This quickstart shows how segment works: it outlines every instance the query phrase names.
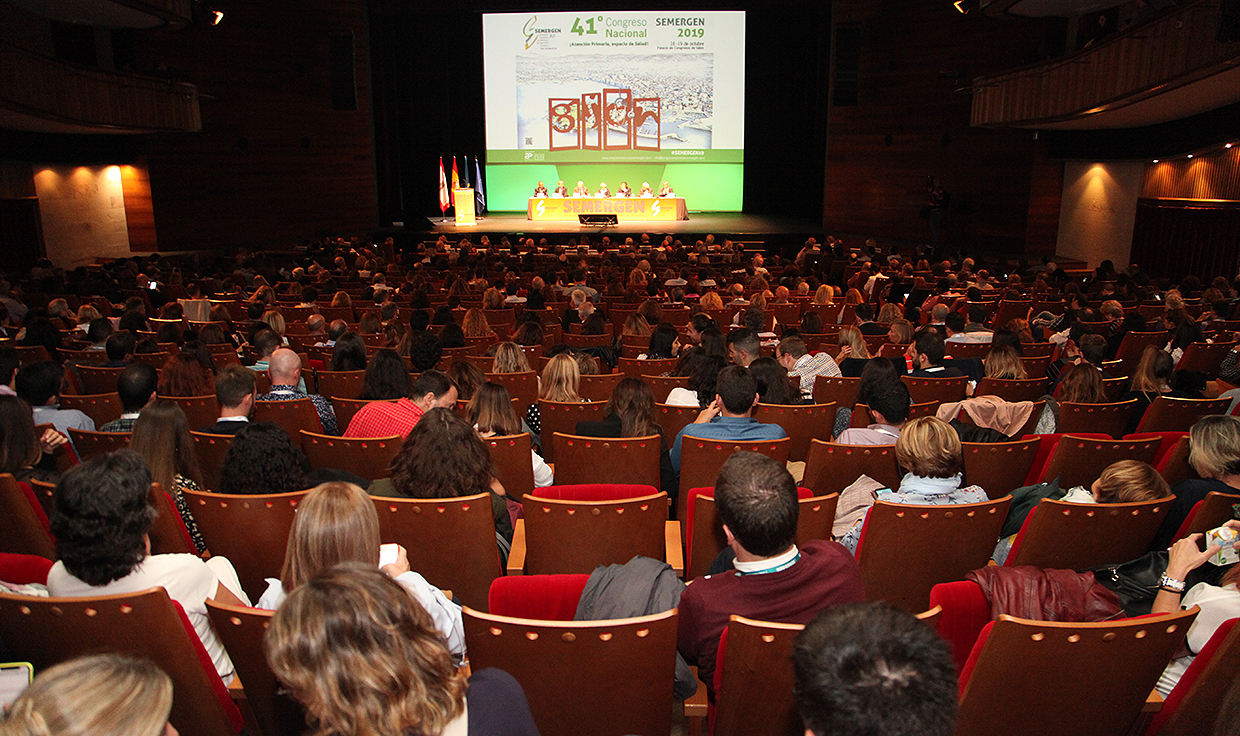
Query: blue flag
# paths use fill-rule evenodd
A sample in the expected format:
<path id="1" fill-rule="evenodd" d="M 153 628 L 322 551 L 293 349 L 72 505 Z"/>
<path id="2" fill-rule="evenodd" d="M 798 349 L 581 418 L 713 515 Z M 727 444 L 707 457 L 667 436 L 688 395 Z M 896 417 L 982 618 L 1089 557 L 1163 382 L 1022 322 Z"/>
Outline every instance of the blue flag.
<path id="1" fill-rule="evenodd" d="M 485 193 L 484 193 L 479 159 L 475 157 L 475 187 L 476 209 L 480 212 L 485 211 L 486 207 Z"/>

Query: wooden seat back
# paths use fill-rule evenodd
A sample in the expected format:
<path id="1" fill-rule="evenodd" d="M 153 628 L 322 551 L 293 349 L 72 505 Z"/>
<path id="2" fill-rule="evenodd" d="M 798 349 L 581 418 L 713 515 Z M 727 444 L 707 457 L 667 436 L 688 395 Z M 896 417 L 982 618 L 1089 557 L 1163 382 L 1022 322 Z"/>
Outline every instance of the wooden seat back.
<path id="1" fill-rule="evenodd" d="M 588 483 L 606 483 L 648 485 L 658 489 L 661 485 L 660 466 L 662 446 L 659 435 L 629 438 L 604 438 L 580 436 L 556 432 L 546 439 L 554 448 L 552 453 L 556 459 L 555 471 L 557 484 L 566 485 Z"/>
<path id="2" fill-rule="evenodd" d="M 834 404 L 788 405 L 776 405 L 759 403 L 753 415 L 757 422 L 780 425 L 791 439 L 789 454 L 789 461 L 805 461 L 812 440 L 831 441 L 836 408 Z"/>
<path id="3" fill-rule="evenodd" d="M 543 736 L 670 734 L 678 617 L 676 610 L 629 619 L 594 621 L 554 621 L 513 618 L 484 613 L 467 606 L 463 613 L 466 642 L 474 670 L 495 667 L 511 674 L 522 687 L 539 731 Z"/>
<path id="4" fill-rule="evenodd" d="M 411 569 L 418 571 L 431 584 L 443 589 L 450 589 L 466 605 L 485 609 L 490 584 L 501 572 L 490 492 L 464 497 L 440 499 L 423 499 L 372 497 L 379 515 L 380 533 L 383 543 L 398 543 L 406 548 Z"/>
<path id="5" fill-rule="evenodd" d="M 77 369 L 82 385 L 82 393 L 87 394 L 102 394 L 117 392 L 117 382 L 120 374 L 126 367 L 108 367 L 92 365 L 78 365 Z"/>
<path id="6" fill-rule="evenodd" d="M 206 607 L 214 629 L 234 664 L 245 694 L 245 700 L 252 710 L 263 736 L 292 736 L 303 733 L 306 727 L 305 713 L 302 707 L 287 694 L 267 663 L 264 646 L 264 637 L 274 611 L 222 604 L 208 599 Z"/>
<path id="7" fill-rule="evenodd" d="M 1045 376 L 1033 378 L 1023 379 L 998 379 L 986 377 L 980 380 L 973 395 L 977 396 L 993 395 L 1010 402 L 1029 401 L 1036 401 L 1046 394 L 1048 383 Z"/>
<path id="8" fill-rule="evenodd" d="M 1058 478 L 1060 488 L 1068 489 L 1078 485 L 1088 489 L 1107 467 L 1117 461 L 1131 459 L 1152 464 L 1160 444 L 1160 439 L 1102 440 L 1066 435 L 1059 439 L 1041 474 L 1042 483 Z"/>
<path id="9" fill-rule="evenodd" d="M 794 698 L 795 678 L 792 656 L 796 641 L 805 625 L 763 621 L 732 615 L 720 643 L 721 657 L 717 660 L 715 678 L 718 684 L 711 734 L 715 736 L 740 736 L 759 733 L 774 736 L 801 736 L 806 733 Z M 760 699 L 753 696 L 756 692 L 762 692 Z"/>
<path id="10" fill-rule="evenodd" d="M 173 680 L 173 701 L 169 721 L 178 731 L 206 736 L 235 736 L 243 721 L 188 621 L 163 588 L 154 588 L 140 593 L 76 598 L 40 598 L 0 593 L 0 635 L 19 660 L 31 662 L 37 672 L 74 658 L 104 650 L 132 655 L 152 661 Z"/>
<path id="11" fill-rule="evenodd" d="M 665 492 L 625 499 L 601 501 L 577 501 L 527 496 L 523 503 L 523 518 L 517 521 L 523 529 L 525 550 L 523 572 L 530 574 L 590 573 L 599 565 L 622 564 L 638 555 L 666 561 L 665 540 L 669 501 Z M 517 562 L 518 543 L 514 538 L 514 553 L 508 562 L 511 571 Z M 673 541 L 679 545 L 679 533 Z"/>
<path id="12" fill-rule="evenodd" d="M 610 373 L 612 374 L 584 375 L 580 377 L 578 393 L 581 397 L 590 401 L 605 401 L 609 400 L 617 385 L 627 376 L 622 373 Z"/>
<path id="13" fill-rule="evenodd" d="M 1001 498 L 1024 485 L 1038 452 L 1040 440 L 1035 437 L 1007 442 L 991 443 L 963 442 L 964 484 L 980 486 L 991 499 Z"/>
<path id="14" fill-rule="evenodd" d="M 289 400 L 255 401 L 251 422 L 272 422 L 284 429 L 295 442 L 299 436 L 299 432 L 304 431 L 315 433 L 323 433 L 318 413 L 312 400 L 307 397 Z"/>
<path id="15" fill-rule="evenodd" d="M 1061 402 L 1057 431 L 1064 434 L 1093 433 L 1103 433 L 1116 438 L 1124 436 L 1131 416 L 1136 407 L 1137 398 L 1125 402 L 1097 404 Z"/>
<path id="16" fill-rule="evenodd" d="M 1198 612 L 1194 611 L 1101 623 L 1072 623 L 1031 621 L 1004 615 L 982 631 L 961 677 L 961 696 L 955 735 L 976 736 L 995 734 L 996 723 L 1012 724 L 1007 733 L 1052 733 L 1061 736 L 1123 736 L 1132 727 L 1165 666 L 1183 642 L 1185 633 Z"/>
<path id="17" fill-rule="evenodd" d="M 60 408 L 68 410 L 75 409 L 83 412 L 93 420 L 97 429 L 119 418 L 123 412 L 123 406 L 117 393 L 114 389 L 111 393 L 75 395 L 63 394 L 60 400 Z"/>
<path id="18" fill-rule="evenodd" d="M 664 403 L 673 389 L 679 387 L 688 388 L 688 376 L 678 376 L 674 377 L 666 376 L 657 376 L 644 374 L 639 377 L 650 386 L 656 403 Z"/>
<path id="19" fill-rule="evenodd" d="M 1208 379 L 1217 379 L 1221 363 L 1228 353 L 1237 346 L 1237 342 L 1220 340 L 1214 343 L 1196 342 L 1189 344 L 1176 367 L 1179 370 L 1195 371 L 1205 374 Z"/>
<path id="20" fill-rule="evenodd" d="M 812 394 L 814 403 L 819 404 L 835 403 L 837 408 L 852 408 L 856 402 L 856 394 L 861 378 L 833 377 L 820 375 L 815 378 Z"/>
<path id="21" fill-rule="evenodd" d="M 173 401 L 179 405 L 185 414 L 188 425 L 192 431 L 201 429 L 215 424 L 220 415 L 220 406 L 214 394 L 194 397 L 181 397 L 159 396 L 159 399 Z"/>
<path id="22" fill-rule="evenodd" d="M 218 435 L 193 431 L 192 435 L 202 477 L 202 487 L 206 490 L 217 490 L 219 486 L 219 480 L 225 457 L 235 436 L 231 435 Z"/>
<path id="23" fill-rule="evenodd" d="M 703 409 L 697 406 L 684 406 L 656 403 L 657 420 L 669 445 L 674 443 L 675 438 L 684 427 L 694 422 Z"/>
<path id="24" fill-rule="evenodd" d="M 74 450 L 81 461 L 85 461 L 96 456 L 127 448 L 133 435 L 129 432 L 104 432 L 81 430 L 70 427 L 68 431 Z"/>
<path id="25" fill-rule="evenodd" d="M 894 445 L 845 445 L 814 440 L 808 452 L 802 485 L 811 489 L 818 495 L 826 495 L 842 491 L 864 474 L 890 488 L 898 487 L 901 476 L 896 459 Z"/>
<path id="26" fill-rule="evenodd" d="M 879 501 L 873 505 L 865 519 L 857 549 L 857 557 L 865 584 L 867 600 L 884 600 L 911 613 L 927 610 L 931 589 L 934 585 L 963 579 L 966 573 L 987 566 L 1011 503 L 1011 496 L 998 499 L 978 503 L 929 506 L 896 504 Z"/>
<path id="27" fill-rule="evenodd" d="M 1191 736 L 1211 732 L 1235 680 L 1235 673 L 1240 670 L 1240 627 L 1234 617 L 1222 623 L 1207 643 L 1195 657 L 1176 685 L 1164 700 L 1162 707 L 1154 717 L 1147 732 L 1151 736 Z"/>
<path id="28" fill-rule="evenodd" d="M 255 601 L 266 588 L 265 577 L 279 578 L 296 506 L 308 491 L 263 495 L 231 495 L 184 490 L 183 494 L 208 548 L 213 555 L 221 555 L 231 560 L 243 588 Z"/>
<path id="29" fill-rule="evenodd" d="M 148 496 L 148 504 L 156 510 L 156 515 L 148 534 L 150 542 L 150 551 L 151 555 L 164 554 L 198 554 L 198 553 L 173 499 L 163 488 L 161 484 L 152 482 Z"/>
<path id="30" fill-rule="evenodd" d="M 351 399 L 356 398 L 362 390 L 365 374 L 365 370 L 355 371 L 336 371 L 319 370 L 315 371 L 317 381 L 317 393 L 325 397 L 337 397 Z"/>
<path id="31" fill-rule="evenodd" d="M 965 376 L 950 378 L 924 378 L 905 375 L 900 377 L 908 388 L 912 402 L 916 404 L 936 401 L 942 403 L 946 403 L 962 401 L 965 397 L 965 391 L 969 378 Z"/>
<path id="32" fill-rule="evenodd" d="M 1056 569 L 1087 570 L 1134 560 L 1145 553 L 1166 516 L 1174 497 L 1149 501 L 1115 504 L 1080 504 L 1044 499 L 1029 514 L 1015 540 L 1005 564 L 1009 566 L 1026 565 Z"/>
<path id="33" fill-rule="evenodd" d="M 660 375 L 675 368 L 679 359 L 647 359 L 639 360 L 635 358 L 626 358 L 622 357 L 618 359 L 617 370 L 626 377 L 640 378 L 644 375 Z"/>
<path id="34" fill-rule="evenodd" d="M 514 435 L 498 436 L 482 439 L 496 468 L 497 476 L 507 495 L 519 501 L 535 490 L 535 480 L 533 470 L 531 450 L 532 442 L 528 432 Z"/>
<path id="35" fill-rule="evenodd" d="M 0 474 L 0 553 L 26 554 L 57 560 L 55 542 L 49 531 L 47 517 L 43 506 L 35 496 L 14 479 L 13 474 Z"/>
<path id="36" fill-rule="evenodd" d="M 301 447 L 313 469 L 327 468 L 349 472 L 368 480 L 389 477 L 388 467 L 403 445 L 403 438 L 399 436 L 368 438 L 346 438 L 310 432 L 303 430 L 298 433 Z"/>
<path id="37" fill-rule="evenodd" d="M 1222 493 L 1217 491 L 1210 491 L 1205 498 L 1194 506 L 1176 534 L 1173 542 L 1196 533 L 1203 533 L 1219 527 L 1236 517 L 1234 507 L 1240 503 L 1240 495 Z"/>
<path id="38" fill-rule="evenodd" d="M 532 370 L 518 373 L 486 373 L 487 380 L 504 386 L 508 391 L 510 396 L 519 402 L 522 415 L 528 406 L 535 404 L 538 400 L 539 386 L 538 374 Z"/>
<path id="39" fill-rule="evenodd" d="M 1225 414 L 1230 404 L 1230 398 L 1202 399 L 1178 398 L 1163 396 L 1157 396 L 1147 409 L 1137 428 L 1137 432 L 1187 431 L 1203 416 Z"/>
<path id="40" fill-rule="evenodd" d="M 721 467 L 730 456 L 737 452 L 756 452 L 772 458 L 782 465 L 787 463 L 791 444 L 790 438 L 765 441 L 733 441 L 704 439 L 685 436 L 682 440 L 680 463 L 680 489 L 677 518 L 685 518 L 688 491 L 693 488 L 714 486 Z"/>
<path id="41" fill-rule="evenodd" d="M 602 421 L 607 401 L 565 402 L 554 402 L 538 398 L 537 403 L 539 410 L 540 434 L 542 441 L 543 457 L 547 463 L 557 462 L 554 455 L 555 448 L 549 439 L 556 433 L 575 435 L 577 423 L 581 421 Z"/>

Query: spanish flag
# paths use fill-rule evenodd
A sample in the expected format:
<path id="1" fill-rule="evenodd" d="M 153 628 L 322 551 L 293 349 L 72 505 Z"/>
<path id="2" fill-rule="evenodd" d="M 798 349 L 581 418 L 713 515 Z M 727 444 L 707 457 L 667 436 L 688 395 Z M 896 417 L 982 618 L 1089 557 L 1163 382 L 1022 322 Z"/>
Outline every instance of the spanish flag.
<path id="1" fill-rule="evenodd" d="M 460 187 L 460 181 L 458 173 L 457 162 L 455 156 L 453 156 L 453 161 L 451 177 L 451 181 L 452 201 L 454 206 L 455 190 Z"/>

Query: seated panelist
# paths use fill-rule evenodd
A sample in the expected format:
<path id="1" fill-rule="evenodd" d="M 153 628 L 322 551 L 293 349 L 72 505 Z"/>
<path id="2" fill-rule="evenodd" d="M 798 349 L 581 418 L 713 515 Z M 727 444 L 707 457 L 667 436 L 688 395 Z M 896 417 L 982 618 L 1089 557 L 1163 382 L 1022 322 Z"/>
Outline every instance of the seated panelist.
<path id="1" fill-rule="evenodd" d="M 579 180 L 573 192 L 573 197 L 584 197 L 589 196 L 589 192 L 585 185 L 583 181 Z"/>
<path id="2" fill-rule="evenodd" d="M 666 181 L 664 181 L 659 196 L 662 197 L 675 197 L 675 194 L 670 184 Z"/>
<path id="3" fill-rule="evenodd" d="M 534 197 L 544 198 L 548 196 L 548 191 L 543 181 L 539 181 L 534 191 Z"/>
<path id="4" fill-rule="evenodd" d="M 563 180 L 559 180 L 557 188 L 553 191 L 553 197 L 567 197 L 569 192 L 564 183 Z"/>
<path id="5" fill-rule="evenodd" d="M 649 182 L 643 182 L 641 189 L 639 192 L 639 197 L 653 197 L 653 191 L 650 186 Z"/>
<path id="6" fill-rule="evenodd" d="M 616 196 L 621 197 L 631 197 L 632 193 L 631 189 L 626 181 L 622 181 L 621 184 L 616 193 Z"/>
<path id="7" fill-rule="evenodd" d="M 600 182 L 599 188 L 595 196 L 602 197 L 612 197 L 611 193 L 608 187 L 605 182 Z"/>

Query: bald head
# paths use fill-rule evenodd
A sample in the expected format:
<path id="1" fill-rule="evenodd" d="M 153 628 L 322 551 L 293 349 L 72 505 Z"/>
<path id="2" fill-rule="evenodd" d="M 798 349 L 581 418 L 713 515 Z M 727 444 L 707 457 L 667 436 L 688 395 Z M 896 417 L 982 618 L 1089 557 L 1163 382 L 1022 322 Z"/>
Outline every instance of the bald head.
<path id="1" fill-rule="evenodd" d="M 282 348 L 273 352 L 269 361 L 268 372 L 273 385 L 296 385 L 300 378 L 301 364 L 300 357 L 292 349 Z"/>

